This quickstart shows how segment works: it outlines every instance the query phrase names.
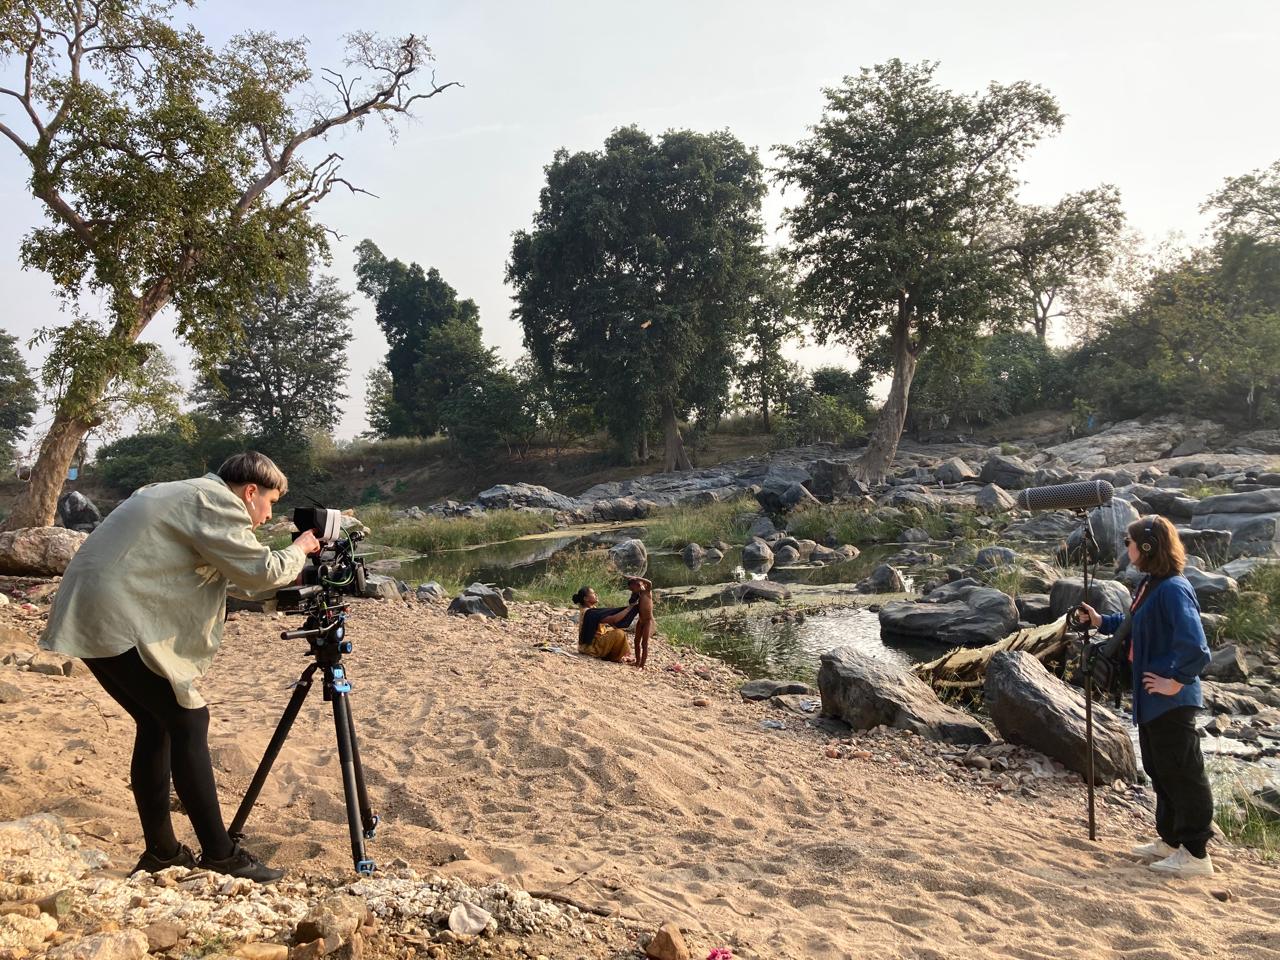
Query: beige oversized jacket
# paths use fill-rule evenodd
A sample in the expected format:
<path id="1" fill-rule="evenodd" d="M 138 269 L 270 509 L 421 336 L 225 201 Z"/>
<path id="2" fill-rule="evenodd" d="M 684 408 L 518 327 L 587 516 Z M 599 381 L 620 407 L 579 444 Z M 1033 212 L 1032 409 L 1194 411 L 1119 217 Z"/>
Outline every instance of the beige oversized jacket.
<path id="1" fill-rule="evenodd" d="M 225 602 L 229 581 L 240 595 L 262 594 L 295 581 L 306 559 L 295 545 L 275 552 L 255 539 L 247 509 L 224 481 L 212 473 L 197 479 L 155 484 L 140 489 L 107 516 L 104 522 L 87 538 L 66 570 L 40 644 L 46 649 L 81 658 L 112 657 L 136 648 L 146 665 L 171 683 L 179 703 L 189 709 L 205 705 L 193 683 L 206 672 L 222 640 Z"/>

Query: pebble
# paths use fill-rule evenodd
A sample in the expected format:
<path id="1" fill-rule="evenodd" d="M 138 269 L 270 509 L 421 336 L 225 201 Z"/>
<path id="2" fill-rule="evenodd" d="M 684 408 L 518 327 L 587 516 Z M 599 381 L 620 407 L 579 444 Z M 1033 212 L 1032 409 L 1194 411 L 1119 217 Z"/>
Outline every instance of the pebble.
<path id="1" fill-rule="evenodd" d="M 710 703 L 709 699 L 702 697 L 692 699 L 692 705 L 696 707 L 708 707 Z"/>

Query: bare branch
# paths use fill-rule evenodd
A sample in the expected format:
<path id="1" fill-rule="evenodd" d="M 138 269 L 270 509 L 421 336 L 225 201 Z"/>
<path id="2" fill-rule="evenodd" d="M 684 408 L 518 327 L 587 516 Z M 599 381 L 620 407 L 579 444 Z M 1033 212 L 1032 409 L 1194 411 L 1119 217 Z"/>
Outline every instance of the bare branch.
<path id="1" fill-rule="evenodd" d="M 0 123 L 0 132 L 11 140 L 28 159 L 33 159 L 32 147 L 28 144 L 11 129 L 6 124 Z"/>

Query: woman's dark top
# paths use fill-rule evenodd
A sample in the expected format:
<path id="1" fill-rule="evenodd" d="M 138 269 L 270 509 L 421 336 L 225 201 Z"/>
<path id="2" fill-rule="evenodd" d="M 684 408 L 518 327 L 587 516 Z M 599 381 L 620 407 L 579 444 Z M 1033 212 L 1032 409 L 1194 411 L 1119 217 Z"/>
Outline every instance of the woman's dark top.
<path id="1" fill-rule="evenodd" d="M 589 645 L 594 639 L 599 625 L 602 620 L 623 611 L 627 607 L 615 608 L 591 608 L 584 611 L 581 616 L 578 641 L 579 645 Z M 635 618 L 639 610 L 633 607 L 622 620 L 615 625 L 620 628 L 626 628 Z"/>

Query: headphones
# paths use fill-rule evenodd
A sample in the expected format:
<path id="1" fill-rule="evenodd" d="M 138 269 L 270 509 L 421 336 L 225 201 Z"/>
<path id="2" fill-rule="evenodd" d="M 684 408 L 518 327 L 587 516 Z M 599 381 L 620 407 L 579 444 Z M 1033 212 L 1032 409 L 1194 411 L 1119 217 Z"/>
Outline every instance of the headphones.
<path id="1" fill-rule="evenodd" d="M 1156 519 L 1156 515 L 1152 515 L 1145 519 L 1142 530 L 1141 541 L 1139 544 L 1140 550 L 1144 553 L 1149 553 L 1153 548 L 1155 539 L 1154 534 L 1154 528 Z"/>

